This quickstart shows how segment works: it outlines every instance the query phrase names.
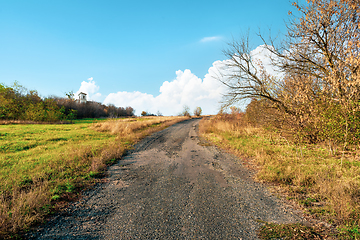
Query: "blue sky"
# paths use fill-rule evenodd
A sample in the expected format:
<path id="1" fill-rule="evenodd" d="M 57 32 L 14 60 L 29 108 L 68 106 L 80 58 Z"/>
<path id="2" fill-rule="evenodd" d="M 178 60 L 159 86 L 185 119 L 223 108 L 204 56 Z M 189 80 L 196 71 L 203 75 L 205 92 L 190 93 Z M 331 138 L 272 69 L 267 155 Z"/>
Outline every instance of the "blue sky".
<path id="1" fill-rule="evenodd" d="M 113 103 L 118 106 L 126 106 L 133 104 L 138 113 L 144 110 L 154 112 L 158 110 L 167 115 L 177 114 L 180 108 L 184 105 L 204 104 L 204 113 L 216 113 L 218 109 L 218 94 L 213 93 L 212 97 L 205 96 L 213 88 L 218 88 L 215 83 L 203 83 L 214 62 L 226 60 L 222 53 L 228 42 L 250 29 L 251 38 L 254 49 L 262 43 L 255 35 L 260 30 L 266 34 L 271 27 L 273 35 L 286 32 L 285 22 L 288 18 L 288 11 L 293 9 L 289 0 L 215 1 L 186 0 L 178 1 L 118 1 L 42 0 L 0 0 L 0 82 L 10 86 L 15 80 L 28 89 L 37 90 L 41 96 L 45 97 L 50 95 L 63 96 L 70 91 L 87 91 L 90 99 L 106 103 Z M 190 88 L 204 88 L 202 101 L 195 100 L 196 95 Z M 165 95 L 169 97 L 179 95 L 178 98 L 169 100 Z"/>

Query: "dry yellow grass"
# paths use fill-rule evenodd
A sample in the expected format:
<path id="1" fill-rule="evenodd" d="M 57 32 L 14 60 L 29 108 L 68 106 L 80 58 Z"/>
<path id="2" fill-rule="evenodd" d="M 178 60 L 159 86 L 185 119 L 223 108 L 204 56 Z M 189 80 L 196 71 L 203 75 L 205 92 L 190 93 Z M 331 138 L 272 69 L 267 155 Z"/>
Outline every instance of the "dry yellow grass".
<path id="1" fill-rule="evenodd" d="M 296 201 L 307 213 L 325 221 L 336 224 L 347 237 L 359 238 L 360 210 L 360 167 L 359 154 L 354 151 L 347 153 L 343 159 L 340 152 L 336 155 L 332 155 L 328 149 L 321 145 L 297 145 L 279 135 L 276 131 L 267 130 L 250 126 L 237 120 L 223 119 L 218 117 L 207 120 L 202 120 L 200 124 L 200 131 L 204 137 L 222 147 L 230 150 L 241 157 L 247 157 L 258 171 L 256 177 L 259 181 L 274 182 L 287 192 L 287 197 Z"/>
<path id="2" fill-rule="evenodd" d="M 47 206 L 50 206 L 51 195 L 48 186 L 48 181 L 44 182 L 38 183 L 30 189 L 26 191 L 19 189 L 14 189 L 11 196 L 6 197 L 5 195 L 0 195 L 0 238 L 5 231 L 14 233 L 20 230 L 28 228 L 31 224 L 42 219 L 42 218 L 47 212 Z"/>
<path id="3" fill-rule="evenodd" d="M 168 123 L 173 124 L 180 121 L 187 119 L 187 117 L 141 117 L 143 118 L 134 119 L 130 118 L 126 119 L 116 119 L 103 122 L 95 123 L 92 127 L 94 130 L 102 132 L 110 132 L 111 134 L 126 135 L 134 133 L 134 132 L 151 126 L 155 126 L 162 123 Z"/>

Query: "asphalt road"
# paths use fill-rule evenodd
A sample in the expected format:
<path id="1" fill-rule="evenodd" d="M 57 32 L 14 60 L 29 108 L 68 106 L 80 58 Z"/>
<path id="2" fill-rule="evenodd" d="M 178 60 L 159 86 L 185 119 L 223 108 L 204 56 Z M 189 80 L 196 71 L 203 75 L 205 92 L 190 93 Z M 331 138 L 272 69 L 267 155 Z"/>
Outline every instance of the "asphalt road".
<path id="1" fill-rule="evenodd" d="M 252 173 L 246 168 L 242 166 L 241 160 L 200 141 L 196 130 L 200 119 L 192 119 L 174 125 L 162 131 L 149 136 L 135 146 L 134 150 L 109 169 L 106 183 L 98 185 L 93 190 L 86 192 L 81 200 L 73 204 L 65 211 L 52 218 L 48 223 L 32 233 L 28 233 L 27 238 L 32 239 L 257 239 L 257 231 L 261 225 L 258 220 L 282 223 L 302 221 L 290 208 L 284 206 L 276 197 L 271 195 L 265 186 L 252 180 Z"/>

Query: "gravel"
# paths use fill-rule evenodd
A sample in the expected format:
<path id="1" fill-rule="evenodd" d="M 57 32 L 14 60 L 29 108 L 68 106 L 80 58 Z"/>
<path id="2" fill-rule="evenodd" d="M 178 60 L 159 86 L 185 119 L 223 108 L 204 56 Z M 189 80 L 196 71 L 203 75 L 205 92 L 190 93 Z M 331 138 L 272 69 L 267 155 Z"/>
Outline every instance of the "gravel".
<path id="1" fill-rule="evenodd" d="M 261 221 L 267 221 L 277 223 L 301 222 L 302 218 L 296 215 L 296 211 L 286 206 L 277 198 L 270 193 L 264 185 L 253 181 L 252 177 L 254 173 L 242 166 L 241 160 L 212 146 L 204 146 L 199 139 L 197 133 L 198 119 L 192 119 L 174 125 L 162 131 L 149 136 L 135 146 L 133 150 L 117 163 L 109 168 L 105 183 L 97 185 L 94 189 L 83 193 L 81 200 L 72 204 L 64 211 L 54 216 L 45 224 L 34 231 L 27 233 L 26 239 L 257 239 L 257 231 L 261 225 Z"/>

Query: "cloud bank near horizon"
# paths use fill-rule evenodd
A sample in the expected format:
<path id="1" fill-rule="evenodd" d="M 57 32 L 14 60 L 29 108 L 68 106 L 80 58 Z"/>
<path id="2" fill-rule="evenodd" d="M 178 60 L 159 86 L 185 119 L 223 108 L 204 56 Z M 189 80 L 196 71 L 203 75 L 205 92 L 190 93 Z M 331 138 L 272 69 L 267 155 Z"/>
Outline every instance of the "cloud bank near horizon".
<path id="1" fill-rule="evenodd" d="M 111 93 L 107 96 L 103 96 L 98 92 L 100 88 L 93 79 L 92 77 L 82 82 L 79 90 L 76 94 L 80 92 L 84 92 L 88 94 L 88 100 L 100 101 L 102 98 L 105 105 L 112 104 L 118 107 L 123 107 L 132 106 L 136 111 L 137 116 L 143 111 L 155 114 L 159 112 L 166 116 L 177 115 L 182 111 L 184 106 L 189 106 L 192 112 L 197 107 L 201 107 L 204 114 L 215 114 L 219 111 L 222 98 L 224 93 L 226 93 L 226 87 L 216 79 L 222 74 L 226 74 L 224 68 L 228 60 L 222 61 L 215 61 L 209 69 L 207 73 L 202 80 L 188 69 L 176 71 L 176 77 L 171 81 L 166 81 L 161 85 L 157 96 L 150 94 L 137 91 L 131 92 L 122 91 Z M 251 52 L 254 58 L 261 60 L 268 71 L 273 73 L 273 69 L 269 66 L 269 52 L 264 50 L 263 46 L 259 46 Z"/>
<path id="2" fill-rule="evenodd" d="M 122 91 L 110 94 L 104 99 L 104 104 L 113 104 L 117 106 L 131 106 L 136 110 L 136 114 L 139 115 L 141 111 L 145 111 L 156 114 L 158 111 L 165 115 L 176 115 L 180 113 L 185 105 L 190 107 L 191 111 L 198 106 L 202 108 L 204 114 L 216 114 L 219 109 L 219 102 L 222 98 L 223 87 L 214 77 L 213 73 L 215 66 L 221 62 L 217 61 L 213 65 L 203 79 L 199 78 L 188 69 L 182 71 L 180 70 L 176 71 L 176 78 L 171 81 L 166 81 L 161 85 L 159 90 L 160 94 L 156 96 L 150 94 L 138 92 L 128 92 Z"/>

